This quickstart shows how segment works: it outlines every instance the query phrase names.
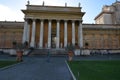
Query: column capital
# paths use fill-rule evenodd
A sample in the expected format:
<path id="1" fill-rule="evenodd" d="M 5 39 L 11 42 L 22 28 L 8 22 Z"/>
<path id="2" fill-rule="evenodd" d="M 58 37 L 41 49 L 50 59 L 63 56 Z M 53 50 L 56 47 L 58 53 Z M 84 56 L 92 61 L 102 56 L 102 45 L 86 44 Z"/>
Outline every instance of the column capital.
<path id="1" fill-rule="evenodd" d="M 80 23 L 84 22 L 82 21 L 84 20 L 79 20 Z"/>
<path id="2" fill-rule="evenodd" d="M 70 20 L 73 22 L 75 22 L 75 20 Z"/>
<path id="3" fill-rule="evenodd" d="M 44 19 L 40 19 L 39 23 L 40 21 L 40 24 L 42 24 L 44 23 Z"/>
<path id="4" fill-rule="evenodd" d="M 51 23 L 53 21 L 50 19 L 48 19 L 48 23 Z"/>
<path id="5" fill-rule="evenodd" d="M 26 21 L 28 21 L 28 19 L 26 18 L 23 19 Z"/>
<path id="6" fill-rule="evenodd" d="M 48 19 L 48 21 L 52 21 L 52 19 Z"/>
<path id="7" fill-rule="evenodd" d="M 36 21 L 37 20 L 33 18 L 32 21 Z"/>
<path id="8" fill-rule="evenodd" d="M 57 22 L 60 22 L 60 19 L 56 19 Z"/>
<path id="9" fill-rule="evenodd" d="M 66 22 L 69 20 L 64 20 Z"/>
<path id="10" fill-rule="evenodd" d="M 46 19 L 40 19 L 40 21 L 44 21 Z"/>

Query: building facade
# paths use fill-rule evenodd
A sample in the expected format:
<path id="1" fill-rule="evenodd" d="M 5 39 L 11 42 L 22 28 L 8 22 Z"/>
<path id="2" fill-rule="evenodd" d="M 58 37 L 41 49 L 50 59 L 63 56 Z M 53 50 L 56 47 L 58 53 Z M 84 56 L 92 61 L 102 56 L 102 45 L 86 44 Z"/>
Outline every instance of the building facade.
<path id="1" fill-rule="evenodd" d="M 103 6 L 101 13 L 96 16 L 95 19 L 96 24 L 120 24 L 120 15 L 119 17 L 120 13 L 120 1 L 117 1 L 111 5 L 107 5 Z"/>
<path id="2" fill-rule="evenodd" d="M 17 42 L 21 42 L 22 41 L 23 31 L 23 24 L 25 23 L 21 22 L 18 22 L 14 21 L 16 22 L 6 21 L 0 21 L 0 48 L 12 48 L 12 42 L 17 41 Z"/>
<path id="3" fill-rule="evenodd" d="M 107 13 L 103 11 L 105 11 L 106 11 L 106 7 L 103 7 L 103 10 L 95 19 L 96 20 L 96 24 L 83 24 L 82 21 L 82 17 L 84 16 L 85 12 L 81 12 L 81 8 L 80 6 L 76 7 L 60 6 L 54 6 L 36 5 L 32 5 L 28 4 L 25 10 L 22 10 L 22 11 L 25 15 L 24 22 L 13 22 L 1 21 L 0 24 L 0 48 L 12 48 L 12 42 L 14 41 L 19 42 L 23 42 L 23 44 L 26 40 L 28 42 L 30 47 L 39 48 L 39 49 L 44 48 L 64 48 L 68 45 L 71 44 L 76 45 L 74 44 L 78 44 L 79 47 L 85 48 L 85 43 L 88 43 L 89 45 L 89 49 L 120 49 L 120 25 L 118 19 L 117 21 L 118 17 L 114 17 L 115 15 L 119 13 L 120 10 L 118 9 L 117 10 L 118 12 L 116 12 L 112 6 L 115 5 L 113 6 L 117 5 L 118 8 L 120 8 L 120 2 L 118 1 L 116 2 L 109 6 L 108 5 L 109 9 Z M 108 12 L 111 11 L 113 12 Z M 114 12 L 114 16 L 113 15 Z"/>
<path id="4" fill-rule="evenodd" d="M 81 7 L 67 7 L 51 6 L 47 6 L 41 5 L 43 6 L 31 5 L 27 5 L 27 9 L 22 11 L 25 15 L 24 31 L 23 34 L 23 42 L 27 41 L 29 42 L 31 47 L 44 48 L 63 48 L 67 46 L 69 44 L 73 44 L 74 46 L 76 42 L 77 43 L 82 47 L 83 46 L 82 42 L 83 43 L 82 24 L 82 18 L 84 14 L 84 12 L 81 12 Z"/>

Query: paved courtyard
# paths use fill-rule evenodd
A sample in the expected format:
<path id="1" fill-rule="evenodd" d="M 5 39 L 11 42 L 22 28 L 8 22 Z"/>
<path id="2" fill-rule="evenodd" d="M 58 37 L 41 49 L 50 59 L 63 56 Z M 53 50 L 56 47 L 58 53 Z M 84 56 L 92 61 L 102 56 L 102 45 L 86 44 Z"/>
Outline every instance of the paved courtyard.
<path id="1" fill-rule="evenodd" d="M 72 80 L 71 74 L 70 73 L 65 62 L 68 58 L 67 56 L 54 56 L 50 57 L 50 61 L 46 61 L 48 60 L 48 57 L 46 56 L 41 56 L 37 55 L 39 56 L 28 56 L 24 57 L 24 61 L 21 63 L 9 68 L 2 70 L 0 70 L 0 80 Z M 81 56 L 75 57 L 72 59 L 77 60 L 120 60 L 120 55 L 95 55 L 93 56 Z M 15 60 L 15 57 L 11 57 L 7 55 L 0 55 L 0 60 Z"/>
<path id="2" fill-rule="evenodd" d="M 4 70 L 1 70 L 0 73 L 0 80 L 71 80 L 71 74 L 70 74 L 66 64 L 65 62 L 65 58 L 59 57 L 57 57 L 51 58 L 49 62 L 47 61 L 47 57 L 25 57 L 23 62 L 17 65 Z M 13 56 L 11 59 L 15 59 Z"/>

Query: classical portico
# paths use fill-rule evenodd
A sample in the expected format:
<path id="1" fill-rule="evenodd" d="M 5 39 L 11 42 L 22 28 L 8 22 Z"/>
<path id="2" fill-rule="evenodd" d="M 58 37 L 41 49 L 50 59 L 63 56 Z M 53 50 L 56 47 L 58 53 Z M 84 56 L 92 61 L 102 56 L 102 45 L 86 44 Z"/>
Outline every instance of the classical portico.
<path id="1" fill-rule="evenodd" d="M 31 47 L 40 48 L 63 48 L 67 46 L 68 44 L 72 44 L 75 45 L 75 43 L 79 43 L 77 44 L 81 47 L 83 47 L 83 40 L 82 23 L 82 18 L 84 14 L 84 12 L 81 12 L 81 7 L 70 7 L 64 6 L 66 7 L 56 6 L 49 6 L 31 5 L 27 5 L 27 9 L 22 11 L 25 15 L 24 29 L 23 34 L 23 42 L 28 41 Z"/>

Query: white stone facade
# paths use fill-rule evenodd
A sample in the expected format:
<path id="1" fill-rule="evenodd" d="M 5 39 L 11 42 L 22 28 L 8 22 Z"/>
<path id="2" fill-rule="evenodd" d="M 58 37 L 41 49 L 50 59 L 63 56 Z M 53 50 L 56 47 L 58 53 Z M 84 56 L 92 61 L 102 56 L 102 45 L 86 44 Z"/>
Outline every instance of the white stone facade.
<path id="1" fill-rule="evenodd" d="M 103 6 L 101 13 L 96 16 L 95 19 L 95 23 L 98 24 L 120 24 L 120 15 L 119 17 L 120 13 L 120 1 L 117 1 L 111 5 L 107 5 Z"/>

